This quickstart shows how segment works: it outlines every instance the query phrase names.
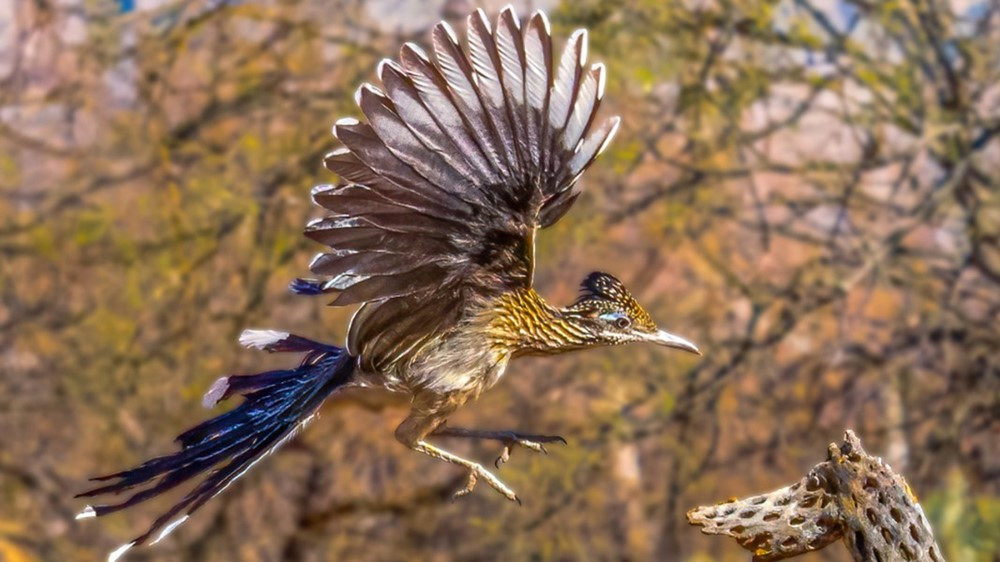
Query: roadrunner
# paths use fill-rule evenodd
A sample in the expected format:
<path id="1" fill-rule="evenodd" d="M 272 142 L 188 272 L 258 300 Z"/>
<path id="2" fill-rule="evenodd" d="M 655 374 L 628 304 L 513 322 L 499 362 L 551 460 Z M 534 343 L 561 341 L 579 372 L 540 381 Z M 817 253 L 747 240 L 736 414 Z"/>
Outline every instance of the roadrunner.
<path id="1" fill-rule="evenodd" d="M 498 465 L 515 445 L 537 450 L 561 437 L 450 427 L 444 421 L 458 408 L 498 382 L 511 359 L 524 355 L 547 355 L 594 347 L 645 341 L 698 354 L 697 346 L 658 327 L 617 278 L 594 272 L 583 280 L 580 298 L 562 309 L 548 304 L 532 287 L 535 234 L 560 219 L 581 193 L 575 182 L 613 137 L 620 119 L 595 120 L 604 90 L 604 65 L 586 66 L 587 36 L 583 29 L 572 34 L 558 61 L 553 64 L 551 35 L 545 14 L 536 13 L 523 25 L 509 7 L 491 24 L 481 10 L 469 15 L 464 48 L 445 22 L 432 30 L 433 59 L 412 43 L 402 46 L 399 61 L 385 60 L 377 67 L 381 87 L 364 84 L 355 97 L 367 122 L 341 118 L 332 130 L 343 146 L 325 156 L 325 166 L 340 176 L 340 184 L 314 187 L 313 201 L 332 213 L 307 225 L 305 235 L 331 248 L 315 257 L 309 269 L 321 279 L 296 279 L 290 289 L 298 294 L 335 295 L 332 306 L 358 305 L 343 349 L 278 331 L 248 330 L 239 339 L 246 346 L 270 352 L 296 352 L 306 354 L 298 368 L 219 378 L 204 397 L 206 407 L 240 394 L 242 404 L 179 435 L 179 452 L 152 459 L 132 469 L 96 478 L 111 483 L 80 494 L 89 497 L 142 487 L 121 503 L 87 506 L 79 517 L 103 516 L 145 501 L 213 469 L 142 535 L 113 553 L 112 559 L 157 534 L 160 539 L 308 422 L 331 393 L 350 386 L 380 387 L 412 396 L 412 409 L 394 435 L 406 447 L 468 470 L 468 482 L 455 496 L 466 495 L 482 480 L 509 500 L 519 501 L 516 493 L 485 467 L 431 443 L 432 436 L 496 440 L 504 446 Z"/>

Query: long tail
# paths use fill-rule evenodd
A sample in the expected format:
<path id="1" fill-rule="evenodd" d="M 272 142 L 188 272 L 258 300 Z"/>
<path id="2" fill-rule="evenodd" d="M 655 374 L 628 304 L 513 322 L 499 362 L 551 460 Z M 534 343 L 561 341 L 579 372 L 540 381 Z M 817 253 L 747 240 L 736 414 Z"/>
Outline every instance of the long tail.
<path id="1" fill-rule="evenodd" d="M 105 494 L 117 494 L 136 487 L 143 487 L 121 503 L 87 506 L 76 518 L 98 517 L 124 509 L 155 497 L 222 463 L 199 482 L 191 492 L 155 521 L 145 533 L 113 552 L 108 560 L 113 562 L 131 547 L 142 544 L 159 531 L 156 543 L 186 520 L 192 513 L 251 468 L 254 464 L 286 442 L 311 419 L 327 397 L 350 381 L 356 362 L 344 349 L 281 332 L 248 330 L 239 339 L 245 345 L 267 351 L 302 352 L 308 353 L 298 368 L 224 377 L 216 381 L 205 395 L 204 404 L 208 407 L 237 394 L 245 396 L 244 402 L 235 408 L 186 431 L 177 437 L 181 450 L 172 454 L 151 459 L 135 468 L 91 479 L 97 481 L 118 480 L 82 493 L 76 497 L 88 497 Z"/>

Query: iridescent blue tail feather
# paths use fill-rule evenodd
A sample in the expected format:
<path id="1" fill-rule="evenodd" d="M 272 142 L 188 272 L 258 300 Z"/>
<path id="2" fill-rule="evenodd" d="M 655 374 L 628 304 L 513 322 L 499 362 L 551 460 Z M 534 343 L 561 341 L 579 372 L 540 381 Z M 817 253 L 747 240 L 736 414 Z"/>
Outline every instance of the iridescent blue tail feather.
<path id="1" fill-rule="evenodd" d="M 121 510 L 158 496 L 192 479 L 217 465 L 182 499 L 154 522 L 145 533 L 112 553 L 108 560 L 115 560 L 131 547 L 147 542 L 153 534 L 159 532 L 159 541 L 206 502 L 218 494 L 261 459 L 287 441 L 310 420 L 327 397 L 350 381 L 356 361 L 343 349 L 282 332 L 266 331 L 246 331 L 240 340 L 244 345 L 268 351 L 305 352 L 307 357 L 294 369 L 268 371 L 252 375 L 237 375 L 220 378 L 205 395 L 204 403 L 208 408 L 234 395 L 244 396 L 244 402 L 235 408 L 185 431 L 176 438 L 182 449 L 174 453 L 151 459 L 134 468 L 94 478 L 95 481 L 117 481 L 80 493 L 78 497 L 118 494 L 137 487 L 142 488 L 120 503 L 87 506 L 76 518 L 98 517 Z"/>

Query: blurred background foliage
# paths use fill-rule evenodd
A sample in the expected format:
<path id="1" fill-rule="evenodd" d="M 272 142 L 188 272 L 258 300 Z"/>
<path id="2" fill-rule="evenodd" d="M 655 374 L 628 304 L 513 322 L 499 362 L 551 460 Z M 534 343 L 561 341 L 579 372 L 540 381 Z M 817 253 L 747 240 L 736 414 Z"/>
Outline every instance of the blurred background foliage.
<path id="1" fill-rule="evenodd" d="M 571 443 L 542 457 L 518 451 L 501 471 L 526 500 L 521 508 L 482 490 L 454 504 L 447 501 L 464 477 L 459 471 L 399 447 L 391 436 L 407 405 L 362 396 L 336 399 L 302 437 L 258 467 L 162 544 L 130 553 L 131 560 L 746 560 L 738 546 L 688 529 L 683 513 L 693 506 L 779 487 L 799 478 L 849 426 L 908 479 L 922 500 L 948 560 L 997 562 L 1000 558 L 1000 3 L 996 0 L 553 0 L 514 4 L 520 13 L 546 8 L 560 44 L 578 26 L 591 30 L 591 58 L 609 66 L 605 112 L 623 115 L 623 127 L 607 153 L 583 179 L 586 193 L 565 220 L 539 236 L 537 289 L 558 304 L 573 300 L 579 279 L 595 268 L 620 275 L 664 326 L 695 341 L 707 352 L 703 360 L 636 346 L 518 362 L 500 386 L 460 413 L 455 423 L 563 434 Z M 342 341 L 350 313 L 285 291 L 318 248 L 299 233 L 317 213 L 308 200 L 311 185 L 336 180 L 320 166 L 335 118 L 357 114 L 352 93 L 405 40 L 426 44 L 429 27 L 443 17 L 458 26 L 477 2 L 378 0 L 122 0 L 9 0 L 0 3 L 0 500 L 0 560 L 95 560 L 152 521 L 159 504 L 93 522 L 72 521 L 85 479 L 170 450 L 169 438 L 204 417 L 199 395 L 221 373 L 246 372 L 290 362 L 238 348 L 235 336 L 245 327 L 288 329 L 326 341 Z M 453 444 L 486 462 L 498 453 L 488 445 Z M 848 560 L 836 547 L 808 557 L 813 560 Z"/>

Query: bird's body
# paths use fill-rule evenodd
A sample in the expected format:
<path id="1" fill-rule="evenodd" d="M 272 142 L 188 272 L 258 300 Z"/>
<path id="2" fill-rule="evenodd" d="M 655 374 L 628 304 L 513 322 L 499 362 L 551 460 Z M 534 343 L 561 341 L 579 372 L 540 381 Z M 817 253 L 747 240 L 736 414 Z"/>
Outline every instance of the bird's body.
<path id="1" fill-rule="evenodd" d="M 324 164 L 341 178 L 340 184 L 316 186 L 312 200 L 331 213 L 307 225 L 305 235 L 330 248 L 313 259 L 310 269 L 322 279 L 297 279 L 290 288 L 299 294 L 335 294 L 334 306 L 360 305 L 351 322 L 345 349 L 282 332 L 246 331 L 240 342 L 267 351 L 306 353 L 298 368 L 222 378 L 205 395 L 207 406 L 240 393 L 245 403 L 180 435 L 181 451 L 102 478 L 118 480 L 82 495 L 116 493 L 139 485 L 147 487 L 120 504 L 88 507 L 81 516 L 104 515 L 154 497 L 216 466 L 195 488 L 131 545 L 145 542 L 156 530 L 170 531 L 183 510 L 189 515 L 306 423 L 328 395 L 347 386 L 378 387 L 412 396 L 411 414 L 396 428 L 396 439 L 412 449 L 468 469 L 469 482 L 457 495 L 469 493 L 480 478 L 512 501 L 518 496 L 482 465 L 460 457 L 428 442 L 435 435 L 503 441 L 505 455 L 515 444 L 536 450 L 560 437 L 446 427 L 445 422 L 453 411 L 497 384 L 513 358 L 524 355 L 549 355 L 586 348 L 644 341 L 695 352 L 695 345 L 661 330 L 615 277 L 593 272 L 583 281 L 581 296 L 566 308 L 549 305 L 533 288 L 535 234 L 560 219 L 580 195 L 575 182 L 614 135 L 619 119 L 596 120 L 604 88 L 604 66 L 586 67 L 586 32 L 573 33 L 557 63 L 553 61 L 548 21 L 538 12 L 523 27 L 509 7 L 491 24 L 480 10 L 469 16 L 465 49 L 447 24 L 437 24 L 432 33 L 434 61 L 415 45 L 403 45 L 399 62 L 383 61 L 377 69 L 382 88 L 364 84 L 355 96 L 367 122 L 342 118 L 333 128 L 343 147 L 328 154 Z"/>
<path id="2" fill-rule="evenodd" d="M 560 310 L 549 304 L 533 289 L 507 292 L 492 300 L 473 307 L 453 329 L 417 352 L 405 363 L 384 371 L 369 372 L 359 371 L 356 375 L 359 385 L 383 387 L 388 390 L 416 395 L 421 393 L 454 394 L 474 399 L 497 383 L 503 375 L 511 358 L 527 355 L 551 355 L 588 347 L 587 333 L 562 318 Z"/>
<path id="3" fill-rule="evenodd" d="M 391 391 L 415 395 L 427 393 L 438 395 L 454 395 L 457 401 L 459 397 L 474 398 L 494 385 L 503 374 L 511 357 L 510 350 L 492 344 L 489 337 L 482 328 L 489 325 L 492 315 L 486 311 L 471 314 L 460 322 L 451 330 L 413 354 L 406 362 L 395 365 L 383 371 L 368 372 L 361 370 L 355 375 L 361 385 L 381 387 Z"/>

